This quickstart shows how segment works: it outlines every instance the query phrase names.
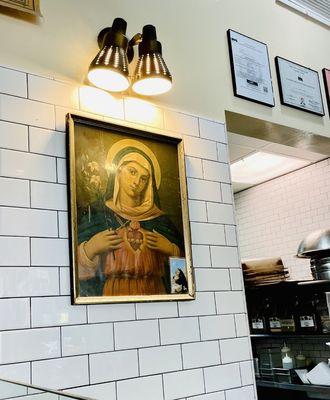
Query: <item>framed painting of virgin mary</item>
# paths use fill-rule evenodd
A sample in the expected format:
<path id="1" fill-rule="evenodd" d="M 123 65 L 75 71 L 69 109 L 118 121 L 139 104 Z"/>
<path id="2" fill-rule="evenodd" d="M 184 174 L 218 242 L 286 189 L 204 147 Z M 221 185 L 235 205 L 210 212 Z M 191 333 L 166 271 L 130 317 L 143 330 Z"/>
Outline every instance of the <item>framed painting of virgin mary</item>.
<path id="1" fill-rule="evenodd" d="M 152 301 L 189 300 L 194 299 L 195 293 L 191 257 L 191 248 L 183 145 L 182 139 L 170 137 L 73 115 L 68 115 L 68 142 L 70 190 L 72 277 L 72 299 L 74 304 L 85 304 Z"/>

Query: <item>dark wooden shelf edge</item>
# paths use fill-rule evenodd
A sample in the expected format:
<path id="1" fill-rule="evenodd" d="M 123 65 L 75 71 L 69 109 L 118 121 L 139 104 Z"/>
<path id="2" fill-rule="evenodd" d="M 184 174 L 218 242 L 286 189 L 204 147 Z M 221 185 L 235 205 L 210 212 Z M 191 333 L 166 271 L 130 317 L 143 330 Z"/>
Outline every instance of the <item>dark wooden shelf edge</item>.
<path id="1" fill-rule="evenodd" d="M 306 287 L 323 285 L 330 286 L 330 280 L 314 280 L 296 281 L 286 280 L 288 281 L 283 281 L 275 283 L 262 285 L 258 286 L 250 286 L 246 284 L 245 285 L 245 290 L 249 292 L 259 290 L 271 289 L 275 289 L 279 287 L 297 287 L 301 288 Z"/>
<path id="2" fill-rule="evenodd" d="M 281 383 L 268 381 L 264 381 L 257 379 L 256 382 L 257 386 L 260 387 L 278 389 L 286 390 L 301 391 L 311 393 L 325 394 L 329 394 L 330 396 L 330 386 L 309 385 L 307 384 L 299 384 Z"/>
<path id="3" fill-rule="evenodd" d="M 326 334 L 250 334 L 250 338 L 270 338 L 274 339 L 279 338 L 277 339 L 286 338 L 304 338 L 302 339 L 311 338 L 325 338 L 330 337 L 330 333 Z"/>
<path id="4" fill-rule="evenodd" d="M 297 281 L 297 284 L 300 286 L 315 285 L 330 284 L 330 281 L 328 280 L 309 280 L 305 281 Z"/>

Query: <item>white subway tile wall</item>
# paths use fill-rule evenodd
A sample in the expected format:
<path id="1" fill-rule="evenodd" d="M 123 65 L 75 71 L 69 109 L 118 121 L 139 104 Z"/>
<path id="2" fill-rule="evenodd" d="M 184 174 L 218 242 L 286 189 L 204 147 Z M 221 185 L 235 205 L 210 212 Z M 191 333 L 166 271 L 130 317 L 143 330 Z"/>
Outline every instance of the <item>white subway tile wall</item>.
<path id="1" fill-rule="evenodd" d="M 164 115 L 164 119 L 165 129 L 187 135 L 194 136 L 199 136 L 198 118 L 189 115 L 168 110 L 165 110 Z"/>
<path id="2" fill-rule="evenodd" d="M 110 117 L 121 120 L 124 119 L 124 104 L 123 99 L 119 95 L 117 99 L 109 94 L 110 93 L 103 92 L 95 88 L 85 86 L 85 87 L 80 88 L 79 92 L 80 104 L 80 109 L 83 111 L 90 111 L 97 115 L 93 117 Z M 59 112 L 65 114 L 68 112 L 65 108 L 60 109 L 56 106 L 56 113 L 57 115 Z M 58 129 L 62 125 L 65 131 L 65 127 L 61 122 L 58 126 L 59 119 L 56 114 L 56 127 Z"/>
<path id="3" fill-rule="evenodd" d="M 185 156 L 186 166 L 186 173 L 187 177 L 203 179 L 203 177 L 202 160 L 198 158 Z"/>
<path id="4" fill-rule="evenodd" d="M 137 349 L 133 350 L 110 352 L 95 354 L 90 355 L 90 375 L 91 383 L 99 383 L 109 381 L 113 381 L 135 377 L 139 376 L 138 354 Z"/>
<path id="5" fill-rule="evenodd" d="M 67 390 L 68 394 L 78 395 L 83 396 L 94 399 L 115 399 L 116 397 L 116 385 L 113 381 L 109 383 L 92 385 L 87 386 L 83 386 L 73 389 Z"/>
<path id="6" fill-rule="evenodd" d="M 122 380 L 117 383 L 117 400 L 125 400 L 129 398 L 133 398 L 136 400 L 164 400 L 164 393 L 161 375 L 154 375 L 156 376 L 151 376 L 133 379 L 127 380 Z"/>
<path id="7" fill-rule="evenodd" d="M 140 371 L 141 375 L 148 375 L 172 371 L 177 371 L 182 369 L 182 363 L 181 350 L 180 345 L 174 345 L 172 346 L 168 346 L 154 347 L 142 349 L 139 350 L 139 355 Z"/>
<path id="8" fill-rule="evenodd" d="M 225 400 L 225 392 L 214 392 L 212 393 L 196 396 L 190 397 L 186 400 Z"/>
<path id="9" fill-rule="evenodd" d="M 67 193 L 65 185 L 49 183 L 41 182 L 31 182 L 31 207 L 35 208 L 46 209 L 63 210 L 67 210 Z"/>
<path id="10" fill-rule="evenodd" d="M 66 157 L 66 149 L 65 142 L 66 136 L 64 132 L 60 132 L 44 129 L 34 127 L 30 127 L 29 132 L 29 141 L 30 151 L 34 153 L 38 153 L 46 155 L 62 157 Z"/>
<path id="11" fill-rule="evenodd" d="M 164 384 L 165 400 L 170 400 L 179 399 L 185 396 L 191 396 L 201 394 L 205 392 L 203 369 L 192 369 L 183 371 L 170 373 L 164 375 Z M 181 384 L 185 381 L 185 385 Z"/>
<path id="12" fill-rule="evenodd" d="M 46 387 L 51 389 L 55 389 L 61 386 L 68 387 L 82 386 L 89 384 L 89 377 L 88 356 L 67 357 L 64 357 L 52 360 L 45 360 L 32 362 L 32 381 L 38 386 Z"/>
<path id="13" fill-rule="evenodd" d="M 30 266 L 30 241 L 28 237 L 10 237 L 0 236 L 0 255 L 1 253 L 0 262 L 0 266 Z M 16 251 L 9 251 L 13 249 Z"/>
<path id="14" fill-rule="evenodd" d="M 0 389 L 1 397 L 5 398 L 6 397 L 13 398 L 13 397 L 19 400 L 20 400 L 27 395 L 27 388 L 25 387 L 14 386 L 10 383 L 1 380 L 0 385 Z"/>
<path id="15" fill-rule="evenodd" d="M 22 97 L 27 97 L 27 76 L 25 73 L 17 71 L 10 69 L 0 67 L 0 83 L 1 93 L 6 93 L 17 96 Z"/>
<path id="16" fill-rule="evenodd" d="M 0 147 L 5 148 L 11 149 L 15 150 L 28 151 L 28 126 L 11 123 L 0 121 L 0 133 L 1 131 L 0 140 Z"/>
<path id="17" fill-rule="evenodd" d="M 172 400 L 186 398 L 197 400 L 230 400 L 244 394 L 249 400 L 254 393 L 244 295 L 242 290 L 228 160 L 227 138 L 224 124 L 159 107 L 137 99 L 116 98 L 92 88 L 79 88 L 75 85 L 0 67 L 0 251 L 2 255 L 0 262 L 0 377 L 66 390 L 100 400 Z M 68 231 L 65 116 L 68 112 L 169 135 L 182 136 L 184 140 L 188 183 L 188 196 L 193 245 L 192 249 L 197 291 L 195 301 L 179 302 L 72 306 L 70 302 L 70 264 Z"/>
<path id="18" fill-rule="evenodd" d="M 200 320 L 201 340 L 210 340 L 228 338 L 232 338 L 236 336 L 235 324 L 234 315 L 217 315 L 215 316 L 209 316 L 201 317 Z"/>
<path id="19" fill-rule="evenodd" d="M 320 229 L 328 229 L 330 225 L 329 200 L 330 192 L 330 158 L 317 163 L 236 194 L 235 199 L 236 213 L 240 245 L 241 259 L 249 259 L 267 257 L 282 257 L 284 264 L 289 270 L 292 279 L 302 280 L 311 278 L 309 260 L 295 257 L 299 244 L 308 233 Z"/>
<path id="20" fill-rule="evenodd" d="M 4 178 L 0 178 L 0 202 L 1 206 L 9 206 L 26 207 L 30 207 L 30 188 L 29 181 L 25 180 L 17 179 Z"/>
<path id="21" fill-rule="evenodd" d="M 178 308 L 176 302 L 165 302 L 157 303 L 140 303 L 136 304 L 136 309 L 137 319 L 143 319 L 164 318 L 178 317 Z"/>
<path id="22" fill-rule="evenodd" d="M 30 378 L 30 364 L 28 361 L 27 363 L 9 364 L 1 366 L 0 367 L 0 374 L 3 379 L 7 379 L 12 380 L 19 382 L 29 382 Z"/>
<path id="23" fill-rule="evenodd" d="M 66 295 L 70 295 L 70 268 L 68 267 L 61 267 L 60 270 L 60 294 L 64 296 Z"/>

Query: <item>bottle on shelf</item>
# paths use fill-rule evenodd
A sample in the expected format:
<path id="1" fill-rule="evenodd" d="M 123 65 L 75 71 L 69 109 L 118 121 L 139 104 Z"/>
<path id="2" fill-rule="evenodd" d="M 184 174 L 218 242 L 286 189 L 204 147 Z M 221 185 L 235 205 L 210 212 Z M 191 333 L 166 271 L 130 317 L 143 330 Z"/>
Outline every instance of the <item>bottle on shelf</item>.
<path id="1" fill-rule="evenodd" d="M 328 346 L 330 349 L 330 342 L 327 342 L 325 343 L 327 347 Z M 330 357 L 328 360 L 328 365 L 330 369 Z"/>
<path id="2" fill-rule="evenodd" d="M 284 354 L 286 355 L 282 358 L 282 365 L 283 369 L 292 369 L 293 367 L 293 360 L 288 354 Z"/>
<path id="3" fill-rule="evenodd" d="M 308 297 L 303 301 L 300 302 L 300 309 L 298 317 L 299 323 L 299 333 L 317 333 L 318 328 L 317 324 L 316 307 L 317 305 L 313 295 L 313 297 Z"/>
<path id="4" fill-rule="evenodd" d="M 305 368 L 306 366 L 306 357 L 302 354 L 301 350 L 298 355 L 296 357 L 296 368 Z"/>
<path id="5" fill-rule="evenodd" d="M 283 369 L 292 369 L 293 367 L 293 357 L 291 353 L 291 349 L 287 346 L 285 342 L 284 342 L 283 346 L 281 349 L 281 353 L 282 365 Z"/>
<path id="6" fill-rule="evenodd" d="M 282 326 L 280 318 L 279 309 L 278 305 L 274 301 L 270 301 L 268 322 L 269 330 L 270 333 L 281 333 L 282 331 Z"/>
<path id="7" fill-rule="evenodd" d="M 281 332 L 284 333 L 295 333 L 297 329 L 296 328 L 296 324 L 294 315 L 296 307 L 296 301 L 293 301 L 295 300 L 289 298 L 285 303 L 282 301 L 280 309 L 280 314 Z"/>
<path id="8" fill-rule="evenodd" d="M 320 300 L 317 307 L 318 309 L 318 313 L 320 317 L 320 323 L 321 333 L 325 334 L 329 334 L 330 332 L 330 318 L 328 306 L 327 296 L 330 296 L 326 293 L 324 293 L 320 296 Z"/>
<path id="9" fill-rule="evenodd" d="M 317 334 L 321 334 L 322 332 L 321 312 L 320 308 L 321 308 L 320 294 L 318 293 L 314 293 L 312 300 L 312 305 L 314 312 L 316 328 L 315 331 Z"/>
<path id="10" fill-rule="evenodd" d="M 295 326 L 295 331 L 298 335 L 300 332 L 300 315 L 301 309 L 300 300 L 298 295 L 297 294 L 294 298 L 293 303 L 293 310 Z"/>
<path id="11" fill-rule="evenodd" d="M 252 333 L 256 334 L 267 333 L 268 329 L 267 328 L 267 323 L 269 311 L 270 303 L 269 304 L 269 299 L 264 299 L 266 300 L 262 303 L 255 304 L 255 307 L 253 311 L 250 319 L 250 323 L 251 333 Z"/>

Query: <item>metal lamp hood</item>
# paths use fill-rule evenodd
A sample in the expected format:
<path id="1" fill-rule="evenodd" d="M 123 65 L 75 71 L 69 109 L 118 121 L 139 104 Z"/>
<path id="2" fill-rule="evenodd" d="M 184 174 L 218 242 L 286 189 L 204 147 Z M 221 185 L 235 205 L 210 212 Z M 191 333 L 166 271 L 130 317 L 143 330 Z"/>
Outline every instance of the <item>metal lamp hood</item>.
<path id="1" fill-rule="evenodd" d="M 129 63 L 131 63 L 134 57 L 134 47 L 138 45 L 139 57 L 133 78 L 133 84 L 132 88 L 134 92 L 146 96 L 163 94 L 171 89 L 172 85 L 172 76 L 162 56 L 162 48 L 161 43 L 157 40 L 156 29 L 153 25 L 145 25 L 141 34 L 137 32 L 130 41 L 126 35 L 127 24 L 125 20 L 121 18 L 115 18 L 111 27 L 105 28 L 99 33 L 98 38 L 99 52 L 93 60 L 90 65 L 87 77 L 90 83 L 102 89 L 115 92 L 122 92 L 129 88 L 131 82 L 131 78 L 129 72 Z"/>

